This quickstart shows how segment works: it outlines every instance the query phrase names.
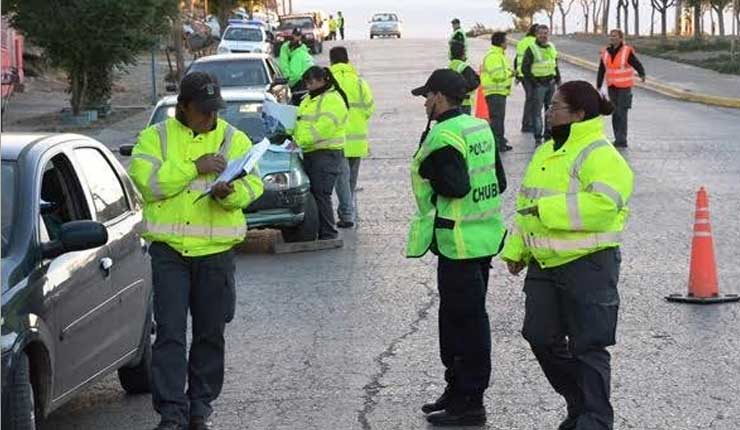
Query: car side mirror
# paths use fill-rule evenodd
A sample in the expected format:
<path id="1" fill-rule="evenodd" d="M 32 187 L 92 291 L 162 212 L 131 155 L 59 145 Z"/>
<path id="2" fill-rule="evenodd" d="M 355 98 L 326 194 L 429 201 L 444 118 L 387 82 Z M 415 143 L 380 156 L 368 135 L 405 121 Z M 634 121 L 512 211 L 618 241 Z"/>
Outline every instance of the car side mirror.
<path id="1" fill-rule="evenodd" d="M 174 93 L 175 93 L 178 91 L 177 84 L 175 83 L 167 83 L 165 87 L 167 92 Z"/>
<path id="2" fill-rule="evenodd" d="M 123 144 L 119 146 L 118 151 L 120 155 L 124 156 L 129 157 L 132 155 L 133 149 L 135 145 L 133 144 Z"/>
<path id="3" fill-rule="evenodd" d="M 42 251 L 44 258 L 54 258 L 60 255 L 70 252 L 81 251 L 96 248 L 105 245 L 108 241 L 108 233 L 106 227 L 102 224 L 98 222 L 87 220 L 81 220 L 79 221 L 72 221 L 62 224 L 60 229 L 59 238 L 47 244 L 43 244 Z"/>

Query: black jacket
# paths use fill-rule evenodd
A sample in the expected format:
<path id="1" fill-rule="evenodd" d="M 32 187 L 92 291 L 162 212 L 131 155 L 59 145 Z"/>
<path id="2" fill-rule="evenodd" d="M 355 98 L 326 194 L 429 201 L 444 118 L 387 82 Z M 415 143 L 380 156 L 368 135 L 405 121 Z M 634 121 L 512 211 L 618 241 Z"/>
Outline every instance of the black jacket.
<path id="1" fill-rule="evenodd" d="M 635 69 L 640 77 L 644 78 L 646 75 L 644 67 L 641 63 L 637 58 L 632 50 L 628 59 L 628 63 Z M 600 58 L 599 68 L 597 78 L 597 88 L 601 88 L 605 78 L 606 68 L 602 58 Z M 618 47 L 614 48 L 610 46 L 607 47 L 607 51 L 613 59 L 615 56 L 624 45 L 620 44 Z"/>
<path id="2" fill-rule="evenodd" d="M 479 76 L 472 67 L 468 66 L 463 70 L 462 75 L 467 83 L 467 93 L 471 92 L 477 89 L 480 85 L 480 78 Z"/>

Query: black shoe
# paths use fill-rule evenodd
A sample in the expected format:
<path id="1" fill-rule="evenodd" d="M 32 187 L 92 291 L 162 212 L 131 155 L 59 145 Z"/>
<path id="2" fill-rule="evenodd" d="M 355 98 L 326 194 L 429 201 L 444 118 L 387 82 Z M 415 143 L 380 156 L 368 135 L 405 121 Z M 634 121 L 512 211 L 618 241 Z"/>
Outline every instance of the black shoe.
<path id="1" fill-rule="evenodd" d="M 513 147 L 507 144 L 503 144 L 505 145 L 500 145 L 498 146 L 498 150 L 500 153 L 509 151 L 513 149 Z"/>
<path id="2" fill-rule="evenodd" d="M 460 399 L 451 399 L 447 407 L 444 411 L 435 413 L 427 416 L 427 421 L 434 426 L 480 426 L 486 423 L 486 411 L 480 398 L 475 399 L 470 397 Z"/>
<path id="3" fill-rule="evenodd" d="M 354 222 L 341 220 L 335 225 L 339 228 L 351 228 L 355 226 Z"/>
<path id="4" fill-rule="evenodd" d="M 189 430 L 211 430 L 211 423 L 206 419 L 202 417 L 191 417 L 189 425 Z"/>
<path id="5" fill-rule="evenodd" d="M 451 396 L 451 392 L 452 388 L 448 384 L 443 393 L 435 402 L 431 403 L 424 404 L 421 408 L 422 412 L 428 414 L 446 409 L 449 403 Z"/>
<path id="6" fill-rule="evenodd" d="M 559 425 L 558 430 L 575 430 L 577 425 L 578 417 L 576 416 L 570 416 L 570 415 Z"/>
<path id="7" fill-rule="evenodd" d="M 322 236 L 318 237 L 318 239 L 319 241 L 334 240 L 338 239 L 338 235 L 335 235 L 331 236 Z"/>
<path id="8" fill-rule="evenodd" d="M 613 142 L 613 146 L 623 148 L 629 147 L 628 146 L 627 142 L 615 142 L 617 141 Z"/>
<path id="9" fill-rule="evenodd" d="M 163 421 L 153 430 L 183 430 L 182 427 L 178 423 L 170 421 Z"/>

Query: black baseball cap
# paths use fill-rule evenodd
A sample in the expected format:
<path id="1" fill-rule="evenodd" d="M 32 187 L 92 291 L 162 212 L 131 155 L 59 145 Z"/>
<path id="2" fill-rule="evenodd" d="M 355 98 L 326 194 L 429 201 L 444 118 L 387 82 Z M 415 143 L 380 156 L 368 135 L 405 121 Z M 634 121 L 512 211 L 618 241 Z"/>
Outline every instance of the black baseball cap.
<path id="1" fill-rule="evenodd" d="M 180 91 L 178 97 L 178 102 L 193 102 L 198 110 L 204 113 L 210 113 L 225 108 L 225 103 L 220 92 L 220 87 L 216 79 L 210 74 L 203 72 L 193 72 L 186 75 L 182 80 L 180 86 Z"/>
<path id="2" fill-rule="evenodd" d="M 460 20 L 458 18 L 454 18 L 451 22 L 453 24 L 460 24 Z"/>
<path id="3" fill-rule="evenodd" d="M 411 91 L 412 95 L 417 96 L 425 96 L 430 92 L 438 92 L 449 97 L 460 99 L 464 99 L 467 93 L 467 84 L 462 75 L 450 69 L 436 69 L 430 76 L 427 81 L 423 86 L 416 88 Z"/>

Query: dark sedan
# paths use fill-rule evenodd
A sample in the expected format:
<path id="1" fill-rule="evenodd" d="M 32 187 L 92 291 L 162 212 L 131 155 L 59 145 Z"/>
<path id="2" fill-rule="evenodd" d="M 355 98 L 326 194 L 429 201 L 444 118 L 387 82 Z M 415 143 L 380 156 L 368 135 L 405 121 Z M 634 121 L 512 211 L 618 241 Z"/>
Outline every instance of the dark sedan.
<path id="1" fill-rule="evenodd" d="M 130 393 L 148 392 L 152 321 L 152 297 L 151 270 L 144 242 L 136 235 L 143 218 L 138 196 L 128 176 L 109 150 L 95 140 L 79 135 L 2 134 L 2 331 L 0 341 L 2 348 L 2 429 L 36 429 L 45 416 L 71 398 L 76 392 L 117 370 L 122 386 Z"/>

